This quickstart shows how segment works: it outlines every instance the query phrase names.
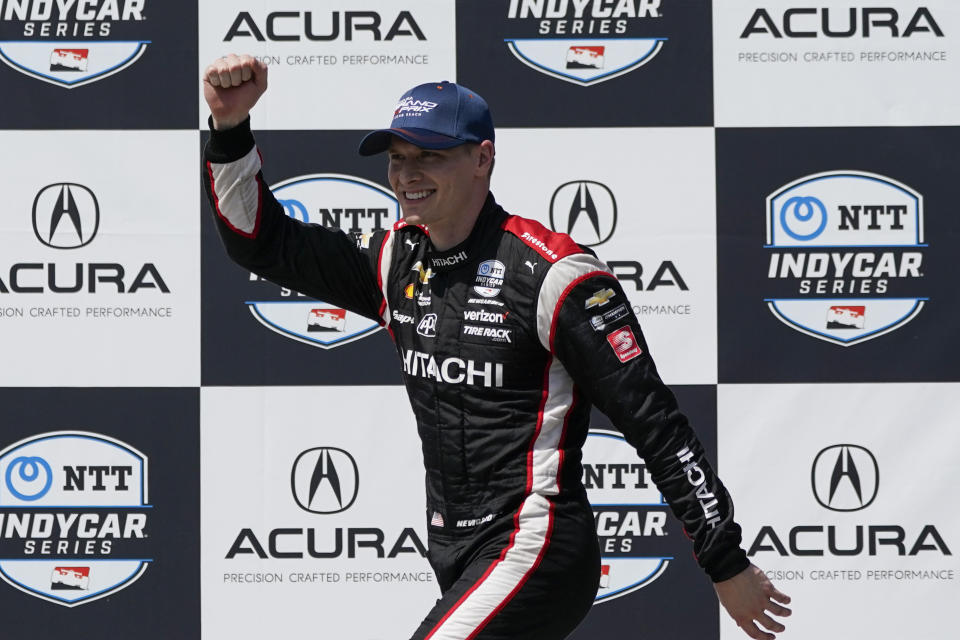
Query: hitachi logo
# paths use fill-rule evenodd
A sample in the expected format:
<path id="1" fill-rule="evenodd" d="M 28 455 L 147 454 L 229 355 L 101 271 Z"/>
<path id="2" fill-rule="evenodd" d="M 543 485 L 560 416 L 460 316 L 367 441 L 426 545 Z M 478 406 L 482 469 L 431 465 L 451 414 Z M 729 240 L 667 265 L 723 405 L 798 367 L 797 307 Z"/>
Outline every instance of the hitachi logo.
<path id="1" fill-rule="evenodd" d="M 145 20 L 142 15 L 146 0 L 8 0 L 4 2 L 0 0 L 0 5 L 3 6 L 2 17 L 4 21 L 61 22 L 86 21 L 140 21 Z"/>
<path id="2" fill-rule="evenodd" d="M 430 261 L 432 267 L 440 267 L 453 266 L 468 259 L 466 251 L 462 251 L 453 255 L 442 257 L 433 257 Z"/>
<path id="3" fill-rule="evenodd" d="M 708 524 L 711 529 L 715 528 L 721 519 L 720 513 L 717 509 L 718 501 L 705 482 L 705 475 L 697 463 L 692 461 L 693 453 L 685 446 L 681 451 L 676 454 L 680 462 L 684 464 L 683 470 L 686 474 L 689 483 L 697 488 L 696 495 Z"/>
<path id="4" fill-rule="evenodd" d="M 478 322 L 497 323 L 502 324 L 509 312 L 497 313 L 493 313 L 482 310 L 464 310 L 464 319 L 469 321 Z"/>
<path id="5" fill-rule="evenodd" d="M 436 360 L 432 355 L 412 350 L 405 350 L 403 354 L 404 372 L 409 375 L 416 376 L 450 384 L 464 384 L 472 385 L 479 384 L 485 387 L 503 387 L 503 364 L 486 362 L 480 363 L 455 357 L 447 358 L 438 364 Z"/>

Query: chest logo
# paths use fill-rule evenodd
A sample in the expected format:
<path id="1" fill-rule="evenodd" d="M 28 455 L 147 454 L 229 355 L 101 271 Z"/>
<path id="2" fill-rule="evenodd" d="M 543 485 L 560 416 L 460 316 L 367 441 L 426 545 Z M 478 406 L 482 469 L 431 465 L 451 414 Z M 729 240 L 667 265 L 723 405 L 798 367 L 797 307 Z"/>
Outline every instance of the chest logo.
<path id="1" fill-rule="evenodd" d="M 436 337 L 437 314 L 431 313 L 424 316 L 419 323 L 417 327 L 417 333 L 425 337 Z"/>
<path id="2" fill-rule="evenodd" d="M 474 291 L 480 295 L 487 298 L 491 298 L 499 294 L 504 282 L 504 278 L 506 270 L 505 265 L 501 262 L 497 260 L 488 260 L 483 262 L 479 265 L 475 282 Z"/>

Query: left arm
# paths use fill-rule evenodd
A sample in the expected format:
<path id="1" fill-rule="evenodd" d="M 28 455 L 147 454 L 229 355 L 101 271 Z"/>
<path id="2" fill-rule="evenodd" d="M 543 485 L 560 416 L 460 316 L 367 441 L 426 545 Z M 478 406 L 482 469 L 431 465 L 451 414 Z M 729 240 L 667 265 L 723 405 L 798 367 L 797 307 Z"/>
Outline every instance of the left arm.
<path id="1" fill-rule="evenodd" d="M 702 445 L 679 408 L 674 395 L 660 378 L 630 304 L 619 283 L 602 262 L 586 254 L 578 254 L 557 262 L 545 281 L 541 301 L 549 301 L 539 309 L 541 341 L 557 356 L 578 386 L 596 407 L 605 413 L 645 461 L 653 479 L 692 540 L 697 561 L 714 582 L 721 601 L 741 627 L 753 638 L 773 638 L 757 630 L 753 620 L 774 631 L 783 631 L 783 626 L 767 618 L 765 610 L 785 616 L 790 611 L 770 600 L 790 601 L 772 587 L 760 570 L 750 564 L 741 546 L 741 529 L 735 521 L 732 500 L 708 460 Z"/>

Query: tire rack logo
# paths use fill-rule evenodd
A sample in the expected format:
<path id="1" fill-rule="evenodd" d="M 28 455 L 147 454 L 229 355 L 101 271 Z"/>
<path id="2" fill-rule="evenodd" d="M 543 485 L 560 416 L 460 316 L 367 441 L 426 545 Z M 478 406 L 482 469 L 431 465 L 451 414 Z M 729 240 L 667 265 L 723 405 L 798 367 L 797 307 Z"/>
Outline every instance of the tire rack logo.
<path id="1" fill-rule="evenodd" d="M 99 206 L 95 195 L 88 187 L 74 183 L 55 183 L 42 188 L 34 200 L 32 212 L 33 230 L 38 240 L 45 245 L 54 248 L 67 249 L 78 248 L 89 244 L 96 235 L 99 225 Z"/>
<path id="2" fill-rule="evenodd" d="M 649 62 L 662 50 L 666 37 L 638 37 L 634 35 L 638 27 L 662 16 L 661 0 L 624 0 L 615 4 L 604 0 L 573 1 L 509 0 L 508 17 L 520 29 L 534 33 L 535 37 L 511 37 L 504 40 L 509 50 L 520 62 L 537 71 L 561 80 L 583 86 L 589 86 L 629 73 Z M 533 22 L 533 29 L 525 27 Z"/>
<path id="3" fill-rule="evenodd" d="M 45 82 L 69 89 L 89 84 L 118 73 L 134 64 L 144 53 L 151 40 L 143 39 L 147 0 L 14 0 L 0 1 L 0 59 L 16 71 Z"/>
<path id="4" fill-rule="evenodd" d="M 821 506 L 834 511 L 848 512 L 861 510 L 870 505 L 876 497 L 879 485 L 879 468 L 876 460 L 872 453 L 863 447 L 855 445 L 833 445 L 820 451 L 814 459 L 811 472 L 813 492 L 816 499 Z"/>
<path id="5" fill-rule="evenodd" d="M 294 463 L 291 473 L 291 485 L 294 498 L 300 508 L 311 513 L 324 514 L 338 513 L 347 510 L 356 500 L 359 488 L 359 475 L 356 461 L 347 451 L 332 447 L 317 447 L 301 452 Z"/>
<path id="6" fill-rule="evenodd" d="M 617 204 L 612 191 L 605 185 L 596 181 L 580 180 L 565 183 L 556 189 L 550 200 L 550 225 L 553 230 L 565 233 L 573 237 L 582 244 L 593 247 L 604 243 L 611 238 L 616 228 L 617 216 Z"/>
<path id="7" fill-rule="evenodd" d="M 289 217 L 310 224 L 316 223 L 328 228 L 338 229 L 356 237 L 391 227 L 400 217 L 399 204 L 391 192 L 376 183 L 352 176 L 337 174 L 311 174 L 285 180 L 270 187 Z M 324 349 L 331 349 L 365 337 L 380 329 L 379 323 L 356 313 L 327 305 L 324 311 L 338 317 L 337 326 L 318 332 L 313 311 L 326 305 L 287 289 L 281 289 L 276 299 L 245 301 L 254 318 L 270 330 L 293 340 Z M 251 273 L 250 279 L 256 281 L 259 277 Z"/>
<path id="8" fill-rule="evenodd" d="M 146 456 L 126 443 L 97 433 L 74 431 L 60 431 L 39 434 L 12 444 L 0 454 L 0 577 L 13 587 L 30 595 L 70 608 L 105 597 L 124 589 L 142 576 L 152 559 L 148 550 L 148 461 Z"/>
<path id="9" fill-rule="evenodd" d="M 664 574 L 672 558 L 666 546 L 667 505 L 653 483 L 642 459 L 638 458 L 635 449 L 626 442 L 619 432 L 601 429 L 590 429 L 583 448 L 583 481 L 593 508 L 601 552 L 602 576 L 595 602 L 609 601 L 628 594 L 650 584 Z"/>
<path id="10" fill-rule="evenodd" d="M 764 299 L 772 314 L 784 324 L 804 334 L 842 346 L 850 346 L 892 332 L 915 318 L 929 299 L 916 293 L 923 278 L 923 197 L 915 190 L 885 176 L 857 171 L 832 171 L 806 176 L 784 186 L 766 197 L 766 248 L 771 251 L 766 275 L 773 294 Z"/>

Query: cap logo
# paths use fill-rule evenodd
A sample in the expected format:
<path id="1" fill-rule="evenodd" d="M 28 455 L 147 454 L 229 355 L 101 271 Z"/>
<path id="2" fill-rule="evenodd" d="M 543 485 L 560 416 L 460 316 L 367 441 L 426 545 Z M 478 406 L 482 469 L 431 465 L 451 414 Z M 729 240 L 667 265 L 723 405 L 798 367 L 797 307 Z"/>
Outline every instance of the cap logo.
<path id="1" fill-rule="evenodd" d="M 438 103 L 426 100 L 415 100 L 411 97 L 404 97 L 397 105 L 394 112 L 394 118 L 401 117 L 407 115 L 418 115 L 424 113 L 429 113 L 434 108 L 438 106 Z"/>

